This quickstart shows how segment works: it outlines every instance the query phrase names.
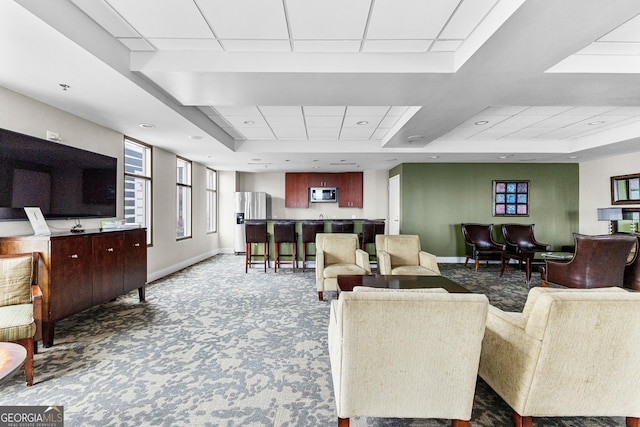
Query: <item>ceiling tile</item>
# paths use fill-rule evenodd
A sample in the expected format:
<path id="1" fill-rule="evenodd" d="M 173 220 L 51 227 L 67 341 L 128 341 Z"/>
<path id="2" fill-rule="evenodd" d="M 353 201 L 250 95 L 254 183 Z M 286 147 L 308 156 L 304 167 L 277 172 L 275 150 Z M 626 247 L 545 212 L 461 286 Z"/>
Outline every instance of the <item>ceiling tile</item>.
<path id="1" fill-rule="evenodd" d="M 482 114 L 495 115 L 502 115 L 509 116 L 516 115 L 522 112 L 531 107 L 523 106 L 493 106 L 485 108 L 482 112 Z"/>
<path id="2" fill-rule="evenodd" d="M 340 127 L 327 128 L 321 127 L 319 128 L 308 128 L 307 132 L 308 132 L 309 139 L 338 139 L 340 132 Z"/>
<path id="3" fill-rule="evenodd" d="M 559 115 L 557 116 L 549 117 L 530 126 L 537 128 L 554 129 L 567 126 L 581 121 L 586 118 L 583 116 L 571 116 Z"/>
<path id="4" fill-rule="evenodd" d="M 640 116 L 640 106 L 628 106 L 624 107 L 618 107 L 614 109 L 604 113 L 601 114 L 605 116 L 609 115 L 634 116 Z"/>
<path id="5" fill-rule="evenodd" d="M 435 39 L 442 29 L 459 2 L 459 0 L 426 1 L 422 0 L 376 0 L 368 28 L 367 39 Z"/>
<path id="6" fill-rule="evenodd" d="M 291 52 L 291 46 L 289 40 L 220 40 L 220 42 L 223 46 L 225 51 L 234 52 Z"/>
<path id="7" fill-rule="evenodd" d="M 521 115 L 517 116 L 513 116 L 495 125 L 494 128 L 498 128 L 502 129 L 505 128 L 514 129 L 518 129 L 532 125 L 541 121 L 547 118 L 546 116 L 528 116 Z"/>
<path id="8" fill-rule="evenodd" d="M 341 39 L 361 39 L 364 35 L 368 15 L 372 0 L 324 0 L 322 1 L 290 1 L 286 2 L 292 39 L 318 39 L 322 40 Z"/>
<path id="9" fill-rule="evenodd" d="M 360 127 L 356 128 L 343 128 L 340 133 L 340 139 L 369 139 L 372 134 L 375 130 L 373 128 Z"/>
<path id="10" fill-rule="evenodd" d="M 159 50 L 175 50 L 198 51 L 223 51 L 222 47 L 218 41 L 214 39 L 162 39 L 152 38 L 148 40 Z"/>
<path id="11" fill-rule="evenodd" d="M 546 116 L 552 116 L 556 115 L 561 114 L 574 108 L 570 106 L 533 106 L 528 108 L 524 111 L 520 113 L 521 115 Z"/>
<path id="12" fill-rule="evenodd" d="M 274 128 L 278 127 L 291 128 L 300 128 L 304 129 L 305 123 L 301 114 L 297 116 L 265 116 L 266 120 L 270 127 Z"/>
<path id="13" fill-rule="evenodd" d="M 272 131 L 268 128 L 244 128 L 239 131 L 246 139 L 263 139 L 272 140 L 276 139 Z"/>
<path id="14" fill-rule="evenodd" d="M 466 39 L 481 21 L 487 15 L 497 2 L 499 0 L 475 0 L 471 1 L 462 1 L 455 13 L 439 37 L 445 39 Z"/>
<path id="15" fill-rule="evenodd" d="M 193 1 L 173 0 L 163 0 L 162 7 L 158 7 L 157 0 L 108 0 L 114 9 L 144 37 L 169 38 L 212 38 L 213 34 Z"/>
<path id="16" fill-rule="evenodd" d="M 392 106 L 389 110 L 387 114 L 389 116 L 401 116 L 405 114 L 409 108 L 410 107 L 402 106 Z"/>
<path id="17" fill-rule="evenodd" d="M 259 109 L 263 115 L 268 116 L 302 116 L 302 108 L 299 106 L 258 106 Z"/>
<path id="18" fill-rule="evenodd" d="M 563 115 L 576 116 L 586 116 L 588 117 L 598 115 L 612 110 L 616 107 L 610 106 L 581 106 L 579 107 L 575 107 L 563 113 Z"/>
<path id="19" fill-rule="evenodd" d="M 225 116 L 225 119 L 233 126 L 238 129 L 251 128 L 267 128 L 267 123 L 261 115 L 257 115 L 255 116 Z"/>
<path id="20" fill-rule="evenodd" d="M 431 40 L 365 40 L 363 47 L 363 52 L 376 52 L 415 53 L 420 53 L 427 52 L 433 41 Z"/>
<path id="21" fill-rule="evenodd" d="M 73 0 L 71 1 L 113 36 L 119 38 L 133 38 L 141 36 L 132 27 L 106 3 L 102 1 L 90 0 Z"/>
<path id="22" fill-rule="evenodd" d="M 360 51 L 361 40 L 293 40 L 294 52 L 330 52 L 334 53 L 339 52 L 355 53 Z"/>
<path id="23" fill-rule="evenodd" d="M 213 108 L 220 114 L 225 116 L 234 115 L 259 115 L 260 113 L 257 107 L 253 106 L 214 106 Z"/>
<path id="24" fill-rule="evenodd" d="M 343 120 L 343 116 L 305 116 L 306 124 L 308 128 L 324 128 L 333 127 L 338 129 L 341 127 Z"/>
<path id="25" fill-rule="evenodd" d="M 345 117 L 343 124 L 343 128 L 377 128 L 382 119 L 382 116 L 353 116 L 351 117 Z"/>
<path id="26" fill-rule="evenodd" d="M 385 128 L 379 128 L 375 130 L 375 132 L 371 135 L 371 139 L 383 139 L 389 131 L 391 129 Z"/>
<path id="27" fill-rule="evenodd" d="M 377 115 L 381 116 L 386 115 L 390 108 L 389 106 L 348 106 L 346 112 L 346 116 L 364 116 Z"/>
<path id="28" fill-rule="evenodd" d="M 399 116 L 392 116 L 386 115 L 383 119 L 379 124 L 380 129 L 381 128 L 389 128 L 393 127 L 393 125 L 397 123 L 399 119 Z"/>
<path id="29" fill-rule="evenodd" d="M 245 39 L 288 39 L 289 37 L 282 0 L 196 0 L 201 11 L 213 29 L 218 38 Z"/>
<path id="30" fill-rule="evenodd" d="M 273 132 L 278 139 L 307 139 L 307 135 L 304 128 L 272 128 Z"/>
<path id="31" fill-rule="evenodd" d="M 342 117 L 345 113 L 346 107 L 344 106 L 303 106 L 305 116 L 340 116 Z"/>

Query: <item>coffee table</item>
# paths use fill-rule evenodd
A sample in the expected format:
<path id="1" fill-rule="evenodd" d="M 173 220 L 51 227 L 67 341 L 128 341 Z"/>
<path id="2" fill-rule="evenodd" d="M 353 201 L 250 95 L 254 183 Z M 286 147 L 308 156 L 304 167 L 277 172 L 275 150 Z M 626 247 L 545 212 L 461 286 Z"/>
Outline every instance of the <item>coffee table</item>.
<path id="1" fill-rule="evenodd" d="M 467 293 L 471 292 L 459 284 L 442 276 L 425 276 L 403 275 L 337 275 L 337 296 L 341 292 L 345 292 L 352 291 L 355 286 L 362 286 L 378 288 L 399 289 L 441 288 L 443 288 L 451 293 Z"/>
<path id="2" fill-rule="evenodd" d="M 15 373 L 21 369 L 27 356 L 26 348 L 18 344 L 7 342 L 0 342 L 0 384 L 1 384 L 10 379 Z"/>
<path id="3" fill-rule="evenodd" d="M 520 263 L 525 262 L 526 283 L 529 287 L 531 282 L 532 264 L 543 264 L 546 259 L 569 261 L 573 258 L 573 254 L 569 252 L 530 251 L 512 252 L 504 251 L 501 255 L 501 270 L 500 277 L 502 277 L 505 269 L 508 269 L 509 260 L 516 260 Z"/>

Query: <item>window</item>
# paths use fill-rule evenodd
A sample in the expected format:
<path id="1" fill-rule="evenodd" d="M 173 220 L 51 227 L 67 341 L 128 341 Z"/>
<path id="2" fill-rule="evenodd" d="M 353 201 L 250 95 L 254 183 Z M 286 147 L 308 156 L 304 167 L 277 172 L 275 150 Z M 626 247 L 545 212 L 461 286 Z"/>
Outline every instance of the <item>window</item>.
<path id="1" fill-rule="evenodd" d="M 124 219 L 126 223 L 136 223 L 147 229 L 147 245 L 152 244 L 151 203 L 152 186 L 151 169 L 151 148 L 144 144 L 125 138 L 124 145 L 125 153 L 124 160 Z"/>
<path id="2" fill-rule="evenodd" d="M 192 201 L 191 196 L 191 162 L 187 160 L 177 157 L 177 212 L 176 235 L 177 240 L 191 237 L 191 205 Z"/>
<path id="3" fill-rule="evenodd" d="M 207 168 L 206 173 L 206 208 L 207 230 L 208 233 L 213 233 L 217 231 L 217 171 Z"/>

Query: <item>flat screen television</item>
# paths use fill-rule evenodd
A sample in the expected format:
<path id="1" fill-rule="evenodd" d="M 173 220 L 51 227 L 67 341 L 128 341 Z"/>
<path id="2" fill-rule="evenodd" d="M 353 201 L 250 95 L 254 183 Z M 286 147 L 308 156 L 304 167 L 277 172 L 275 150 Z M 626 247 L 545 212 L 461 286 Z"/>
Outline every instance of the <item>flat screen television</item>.
<path id="1" fill-rule="evenodd" d="M 107 156 L 7 130 L 0 129 L 0 221 L 13 220 L 27 220 L 23 207 L 39 207 L 46 219 L 62 219 L 116 217 L 117 158 Z"/>

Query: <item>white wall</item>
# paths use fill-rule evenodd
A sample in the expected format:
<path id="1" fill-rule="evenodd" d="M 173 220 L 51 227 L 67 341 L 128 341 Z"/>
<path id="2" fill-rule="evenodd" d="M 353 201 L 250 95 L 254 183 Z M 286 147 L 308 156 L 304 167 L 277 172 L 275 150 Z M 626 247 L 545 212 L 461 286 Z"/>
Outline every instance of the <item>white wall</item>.
<path id="1" fill-rule="evenodd" d="M 597 208 L 612 207 L 611 201 L 610 180 L 611 176 L 640 173 L 640 152 L 608 158 L 601 160 L 581 163 L 579 170 L 580 185 L 579 196 L 579 232 L 585 234 L 608 234 L 608 221 L 597 221 Z M 622 207 L 640 207 L 640 203 L 636 205 L 625 205 Z"/>
<path id="2" fill-rule="evenodd" d="M 206 182 L 205 166 L 193 163 L 193 215 L 192 238 L 176 242 L 175 234 L 176 210 L 175 189 L 176 163 L 174 154 L 154 147 L 153 152 L 153 244 L 148 250 L 148 278 L 153 280 L 217 253 L 219 245 L 217 233 L 206 234 L 205 201 L 204 195 Z M 80 148 L 117 158 L 118 162 L 117 208 L 118 216 L 123 218 L 123 161 L 124 151 L 122 134 L 98 125 L 11 91 L 0 86 L 0 127 L 44 139 L 47 130 L 59 133 L 63 144 Z M 0 221 L 0 236 L 33 234 L 29 221 Z M 67 231 L 74 225 L 74 221 L 51 220 L 47 222 L 52 231 Z M 100 225 L 100 219 L 82 219 L 82 226 L 87 229 L 97 229 Z"/>

